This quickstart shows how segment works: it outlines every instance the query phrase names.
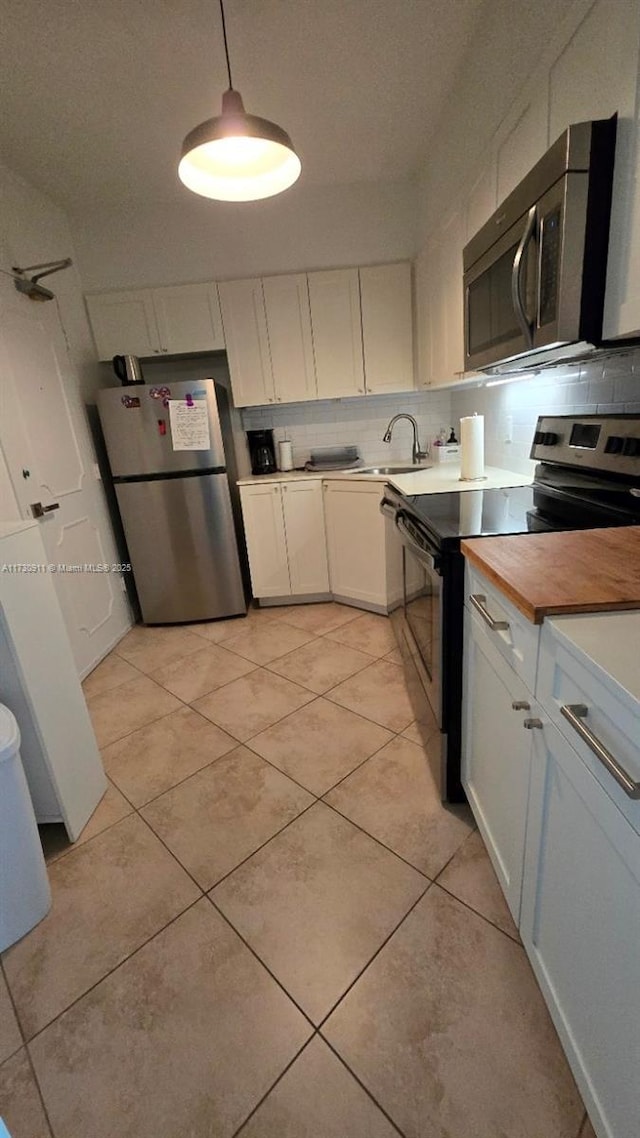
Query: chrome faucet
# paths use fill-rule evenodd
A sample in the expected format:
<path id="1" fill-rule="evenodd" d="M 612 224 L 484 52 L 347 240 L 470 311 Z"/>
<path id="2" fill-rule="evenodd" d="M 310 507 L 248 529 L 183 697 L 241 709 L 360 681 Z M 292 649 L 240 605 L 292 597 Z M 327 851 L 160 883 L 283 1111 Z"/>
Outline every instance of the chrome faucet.
<path id="1" fill-rule="evenodd" d="M 383 436 L 383 441 L 387 443 L 391 442 L 393 428 L 398 421 L 402 419 L 406 419 L 412 424 L 413 432 L 412 463 L 417 464 L 428 457 L 428 450 L 423 452 L 420 448 L 417 423 L 414 417 L 406 413 L 401 413 L 392 417 Z"/>

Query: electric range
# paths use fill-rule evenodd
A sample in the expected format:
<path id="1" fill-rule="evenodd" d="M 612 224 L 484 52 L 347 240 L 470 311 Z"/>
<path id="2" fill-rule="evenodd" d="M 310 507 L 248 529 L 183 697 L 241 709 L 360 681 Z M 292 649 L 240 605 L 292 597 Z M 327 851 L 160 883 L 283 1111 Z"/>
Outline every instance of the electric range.
<path id="1" fill-rule="evenodd" d="M 467 489 L 452 493 L 405 495 L 386 485 L 380 511 L 393 518 L 403 547 L 403 605 L 393 618 L 399 635 L 419 723 L 437 723 L 441 745 L 433 767 L 444 801 L 464 801 L 460 772 L 462 739 L 461 724 L 463 655 L 464 560 L 459 545 L 463 538 L 640 524 L 640 415 L 588 415 L 584 416 L 540 416 L 531 447 L 531 458 L 538 460 L 532 485 L 502 489 Z"/>

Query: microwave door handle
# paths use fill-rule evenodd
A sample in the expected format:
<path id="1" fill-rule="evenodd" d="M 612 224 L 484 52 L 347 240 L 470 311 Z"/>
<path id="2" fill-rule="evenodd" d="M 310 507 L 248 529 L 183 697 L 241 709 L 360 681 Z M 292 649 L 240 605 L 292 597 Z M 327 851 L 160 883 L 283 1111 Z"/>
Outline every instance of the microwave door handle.
<path id="1" fill-rule="evenodd" d="M 533 348 L 533 333 L 532 326 L 527 318 L 522 297 L 522 280 L 525 261 L 524 256 L 527 248 L 534 234 L 536 221 L 536 207 L 534 204 L 528 212 L 526 224 L 513 261 L 511 287 L 513 307 L 528 348 Z"/>

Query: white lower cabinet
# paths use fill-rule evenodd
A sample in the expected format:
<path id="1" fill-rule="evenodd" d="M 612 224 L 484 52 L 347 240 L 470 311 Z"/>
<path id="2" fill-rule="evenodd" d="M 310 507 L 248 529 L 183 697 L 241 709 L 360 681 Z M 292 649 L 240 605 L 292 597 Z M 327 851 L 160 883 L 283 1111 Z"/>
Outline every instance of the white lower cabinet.
<path id="1" fill-rule="evenodd" d="M 533 732 L 532 776 L 521 919 L 522 939 L 599 1138 L 629 1138 L 640 1133 L 640 1097 L 637 1084 L 640 1050 L 640 836 L 598 783 L 574 749 L 546 716 L 542 730 Z"/>
<path id="2" fill-rule="evenodd" d="M 519 922 L 528 802 L 532 730 L 524 730 L 524 719 L 536 715 L 533 699 L 527 687 L 502 656 L 491 639 L 492 633 L 481 623 L 482 617 L 465 611 L 465 640 L 466 674 L 465 700 L 472 713 L 466 716 L 462 782 L 514 920 Z"/>
<path id="3" fill-rule="evenodd" d="M 598 1138 L 629 1138 L 640 1133 L 640 1098 L 637 1087 L 640 1039 L 640 802 L 633 792 L 633 780 L 640 783 L 640 739 L 638 731 L 637 654 L 640 614 L 555 618 L 538 628 L 520 628 L 523 618 L 487 580 L 469 571 L 466 598 L 463 784 L 490 855 Z M 625 791 L 605 763 L 608 751 L 632 780 Z M 485 618 L 471 602 L 471 594 L 485 607 Z"/>
<path id="4" fill-rule="evenodd" d="M 331 592 L 337 598 L 352 599 L 373 607 L 388 608 L 388 597 L 385 517 L 380 512 L 382 484 L 337 480 L 324 482 L 325 511 Z"/>
<path id="5" fill-rule="evenodd" d="M 329 586 L 322 498 L 322 483 L 316 479 L 285 482 L 271 482 L 241 486 L 240 493 L 253 592 L 255 598 L 260 599 L 328 593 Z"/>

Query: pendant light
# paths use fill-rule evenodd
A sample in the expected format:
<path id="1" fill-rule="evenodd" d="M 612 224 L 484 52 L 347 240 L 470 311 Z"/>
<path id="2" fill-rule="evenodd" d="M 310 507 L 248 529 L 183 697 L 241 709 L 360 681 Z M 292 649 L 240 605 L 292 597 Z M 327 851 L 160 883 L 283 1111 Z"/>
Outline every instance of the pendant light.
<path id="1" fill-rule="evenodd" d="M 240 93 L 233 88 L 227 40 L 223 0 L 219 0 L 229 86 L 222 96 L 222 113 L 198 125 L 188 134 L 183 142 L 178 172 L 181 181 L 193 192 L 212 199 L 228 201 L 251 201 L 269 197 L 284 191 L 296 181 L 301 171 L 301 164 L 288 135 L 281 127 L 265 119 L 246 113 Z"/>

